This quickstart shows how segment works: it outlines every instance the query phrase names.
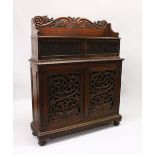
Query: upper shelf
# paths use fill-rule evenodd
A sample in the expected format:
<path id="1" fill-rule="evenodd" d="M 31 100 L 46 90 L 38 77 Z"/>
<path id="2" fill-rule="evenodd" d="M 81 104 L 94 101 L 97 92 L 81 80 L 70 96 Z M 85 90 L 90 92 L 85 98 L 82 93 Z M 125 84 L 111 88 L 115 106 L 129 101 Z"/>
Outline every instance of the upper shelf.
<path id="1" fill-rule="evenodd" d="M 35 35 L 42 37 L 46 36 L 50 37 L 55 36 L 62 36 L 81 37 L 110 37 L 119 38 L 119 33 L 115 32 L 111 29 L 111 24 L 106 22 L 105 20 L 95 22 L 91 22 L 91 21 L 85 18 L 79 18 L 81 17 L 76 18 L 68 17 L 62 17 L 54 19 L 52 18 L 50 19 L 46 16 L 34 16 L 36 17 L 32 18 L 32 36 L 37 36 Z"/>

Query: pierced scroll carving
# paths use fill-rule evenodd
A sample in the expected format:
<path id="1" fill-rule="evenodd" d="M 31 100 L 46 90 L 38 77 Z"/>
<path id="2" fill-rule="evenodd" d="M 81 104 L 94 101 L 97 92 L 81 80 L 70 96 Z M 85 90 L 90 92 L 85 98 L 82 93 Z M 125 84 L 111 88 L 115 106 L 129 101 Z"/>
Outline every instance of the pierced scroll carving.
<path id="1" fill-rule="evenodd" d="M 89 104 L 89 113 L 90 115 L 93 114 L 100 112 L 106 113 L 108 111 L 112 110 L 114 103 L 114 99 L 115 81 L 114 79 L 115 75 L 115 71 L 98 71 L 94 72 L 91 72 L 90 75 L 90 82 L 89 93 L 90 97 Z"/>
<path id="2" fill-rule="evenodd" d="M 81 36 L 93 36 L 114 37 L 118 37 L 119 33 L 115 32 L 111 29 L 111 24 L 104 20 L 100 21 L 97 21 L 93 22 L 85 18 L 76 17 L 78 18 L 72 17 L 62 17 L 54 19 L 55 18 L 49 18 L 46 16 L 35 16 L 32 20 L 32 35 L 34 32 L 34 35 L 37 34 L 44 36 L 49 35 L 54 35 L 56 36 L 61 35 L 65 36 L 63 35 L 70 36 L 68 35 Z M 56 33 L 55 31 L 56 29 Z"/>
<path id="3" fill-rule="evenodd" d="M 62 27 L 79 28 L 105 28 L 109 25 L 108 24 L 105 20 L 95 22 L 91 22 L 90 20 L 84 18 L 76 17 L 78 18 L 72 17 L 62 17 L 55 19 L 51 18 L 50 20 L 47 16 L 37 16 L 33 18 L 33 21 L 36 26 L 45 27 L 43 26 L 48 26 L 53 28 L 56 27 Z"/>
<path id="4" fill-rule="evenodd" d="M 80 117 L 80 73 L 60 73 L 62 74 L 57 73 L 53 73 L 48 76 L 48 91 L 49 109 L 49 120 L 54 121 L 69 118 L 75 118 L 79 119 Z"/>

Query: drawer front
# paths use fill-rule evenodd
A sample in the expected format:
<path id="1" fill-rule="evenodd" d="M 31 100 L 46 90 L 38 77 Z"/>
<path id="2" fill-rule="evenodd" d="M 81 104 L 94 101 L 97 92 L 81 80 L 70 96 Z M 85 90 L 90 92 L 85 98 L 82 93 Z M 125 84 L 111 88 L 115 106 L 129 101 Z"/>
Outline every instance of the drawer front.
<path id="1" fill-rule="evenodd" d="M 83 55 L 83 42 L 82 40 L 74 39 L 45 39 L 39 38 L 39 48 L 38 46 L 39 54 L 39 58 L 42 59 L 56 57 L 65 57 L 70 56 L 74 57 Z"/>
<path id="2" fill-rule="evenodd" d="M 120 40 L 118 39 L 100 39 L 96 40 L 92 39 L 94 40 L 89 39 L 91 40 L 86 40 L 86 55 L 106 55 L 110 54 L 108 55 L 112 54 L 119 55 L 120 45 Z"/>
<path id="3" fill-rule="evenodd" d="M 86 73 L 87 82 L 86 87 L 86 91 L 87 97 L 86 102 L 87 106 L 86 111 L 86 117 L 91 118 L 98 117 L 109 116 L 113 114 L 117 114 L 119 109 L 119 101 L 120 91 L 121 71 L 121 66 L 120 64 L 116 64 L 110 65 L 112 64 L 107 64 L 101 63 L 103 64 L 100 64 L 88 66 Z"/>
<path id="4" fill-rule="evenodd" d="M 120 39 L 74 39 L 70 38 L 70 39 L 57 38 L 53 39 L 49 38 L 39 38 L 38 49 L 38 53 L 39 59 L 66 58 L 70 57 L 72 58 L 89 56 L 105 56 L 105 55 L 109 56 L 113 55 L 117 56 L 119 55 L 120 45 Z"/>

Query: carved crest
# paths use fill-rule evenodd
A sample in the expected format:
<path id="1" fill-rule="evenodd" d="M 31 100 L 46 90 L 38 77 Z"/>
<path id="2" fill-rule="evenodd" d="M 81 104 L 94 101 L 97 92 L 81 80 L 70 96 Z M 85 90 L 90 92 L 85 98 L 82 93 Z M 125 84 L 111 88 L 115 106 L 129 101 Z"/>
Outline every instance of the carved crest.
<path id="1" fill-rule="evenodd" d="M 94 22 L 94 23 L 88 20 L 88 19 L 77 17 L 78 18 L 72 17 L 62 17 L 55 19 L 51 18 L 50 20 L 47 16 L 37 16 L 33 18 L 33 21 L 36 27 L 38 27 L 36 26 L 42 27 L 46 26 L 54 28 L 55 27 L 60 27 L 81 28 L 104 28 L 108 26 L 108 24 L 105 20 Z"/>
<path id="2" fill-rule="evenodd" d="M 83 36 L 95 36 L 102 37 L 100 36 L 109 37 L 118 37 L 119 34 L 111 30 L 111 24 L 104 20 L 95 22 L 91 22 L 91 21 L 85 18 L 76 17 L 78 18 L 72 17 L 62 17 L 54 19 L 52 17 L 51 19 L 46 16 L 35 16 L 32 20 L 32 24 L 33 34 L 35 34 L 39 33 L 39 35 L 56 35 L 65 36 L 69 35 Z M 60 30 L 62 29 L 63 31 Z"/>

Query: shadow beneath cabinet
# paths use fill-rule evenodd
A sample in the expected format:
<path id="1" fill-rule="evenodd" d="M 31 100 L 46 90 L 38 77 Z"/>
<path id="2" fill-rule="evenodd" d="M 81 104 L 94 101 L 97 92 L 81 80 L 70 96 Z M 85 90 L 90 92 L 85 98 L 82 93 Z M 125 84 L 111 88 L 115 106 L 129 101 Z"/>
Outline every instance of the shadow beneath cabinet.
<path id="1" fill-rule="evenodd" d="M 47 139 L 47 141 L 46 145 L 49 145 L 53 143 L 56 143 L 70 139 L 82 136 L 95 132 L 108 129 L 114 127 L 114 125 L 112 124 L 108 124 L 103 126 L 92 128 L 93 129 L 88 129 L 84 131 L 81 131 L 73 133 L 69 133 L 68 135 L 64 135 L 60 137 L 52 138 Z"/>

